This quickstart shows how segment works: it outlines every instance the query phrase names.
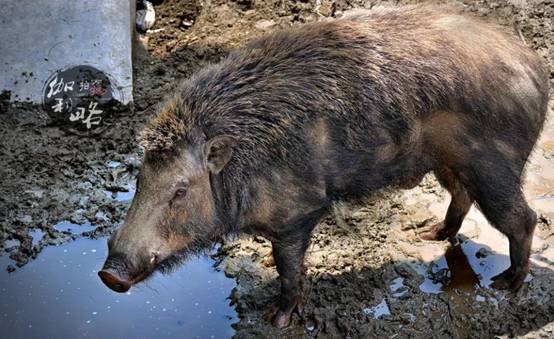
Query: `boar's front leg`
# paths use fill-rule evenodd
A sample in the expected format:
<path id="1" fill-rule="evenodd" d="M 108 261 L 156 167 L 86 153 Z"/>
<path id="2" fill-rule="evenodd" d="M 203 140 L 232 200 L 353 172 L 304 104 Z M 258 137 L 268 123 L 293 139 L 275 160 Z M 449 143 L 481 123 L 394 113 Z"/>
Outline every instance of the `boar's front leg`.
<path id="1" fill-rule="evenodd" d="M 305 271 L 303 263 L 305 251 L 308 243 L 291 243 L 280 241 L 272 241 L 274 259 L 281 283 L 281 291 L 280 296 L 267 315 L 267 319 L 273 323 L 276 327 L 284 327 L 288 325 L 292 314 L 295 310 L 300 314 L 302 311 L 302 307 L 305 275 Z"/>
<path id="2" fill-rule="evenodd" d="M 305 285 L 305 279 L 304 256 L 309 243 L 311 231 L 318 222 L 324 211 L 318 211 L 318 212 L 304 218 L 299 222 L 294 224 L 289 231 L 281 233 L 272 240 L 272 250 L 275 263 L 281 282 L 281 292 L 277 301 L 269 312 L 266 318 L 270 321 L 277 327 L 284 327 L 288 325 L 292 314 L 295 310 L 300 314 L 302 313 L 304 285 Z"/>

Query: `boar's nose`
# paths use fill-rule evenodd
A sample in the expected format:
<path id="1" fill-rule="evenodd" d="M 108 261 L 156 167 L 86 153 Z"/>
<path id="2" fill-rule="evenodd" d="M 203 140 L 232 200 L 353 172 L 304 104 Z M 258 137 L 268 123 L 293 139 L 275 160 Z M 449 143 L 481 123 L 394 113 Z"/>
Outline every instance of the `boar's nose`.
<path id="1" fill-rule="evenodd" d="M 97 273 L 105 285 L 111 289 L 115 291 L 120 293 L 125 292 L 130 289 L 132 282 L 129 272 L 129 264 L 126 259 L 126 255 L 119 253 L 111 253 L 106 260 L 102 269 Z"/>
<path id="2" fill-rule="evenodd" d="M 131 282 L 126 279 L 121 277 L 115 270 L 109 268 L 105 268 L 98 272 L 98 274 L 105 285 L 114 291 L 121 293 L 128 291 L 132 285 Z"/>

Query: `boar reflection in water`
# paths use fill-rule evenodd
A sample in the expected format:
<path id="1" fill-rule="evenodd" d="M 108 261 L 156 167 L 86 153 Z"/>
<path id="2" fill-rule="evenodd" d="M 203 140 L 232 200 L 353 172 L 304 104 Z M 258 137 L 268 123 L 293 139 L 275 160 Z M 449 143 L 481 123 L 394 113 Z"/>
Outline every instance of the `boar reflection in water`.
<path id="1" fill-rule="evenodd" d="M 528 270 L 530 245 L 537 218 L 521 194 L 521 173 L 544 123 L 548 98 L 548 72 L 540 57 L 515 36 L 496 26 L 442 7 L 416 6 L 352 12 L 345 17 L 272 33 L 235 52 L 216 65 L 209 66 L 181 84 L 139 136 L 146 151 L 136 193 L 123 226 L 110 238 L 108 258 L 100 275 L 107 286 L 122 293 L 157 270 L 166 271 L 192 254 L 201 252 L 229 233 L 261 234 L 272 242 L 273 254 L 281 282 L 281 294 L 268 316 L 276 326 L 288 325 L 292 311 L 302 309 L 304 282 L 303 258 L 313 229 L 335 201 L 357 201 L 386 186 L 414 187 L 427 172 L 433 172 L 453 197 L 444 220 L 421 235 L 425 239 L 441 240 L 454 237 L 472 203 L 478 204 L 490 223 L 510 239 L 510 267 L 494 278 L 493 288 L 519 288 Z"/>

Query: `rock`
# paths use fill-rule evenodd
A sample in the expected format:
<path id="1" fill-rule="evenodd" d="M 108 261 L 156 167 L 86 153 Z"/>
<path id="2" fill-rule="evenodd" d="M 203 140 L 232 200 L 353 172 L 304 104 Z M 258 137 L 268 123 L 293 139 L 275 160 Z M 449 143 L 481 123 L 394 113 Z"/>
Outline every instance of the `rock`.
<path id="1" fill-rule="evenodd" d="M 255 28 L 261 30 L 267 30 L 274 26 L 276 23 L 272 20 L 267 20 L 263 19 L 258 21 L 255 23 Z"/>
<path id="2" fill-rule="evenodd" d="M 481 247 L 475 254 L 476 258 L 480 259 L 483 258 L 487 257 L 491 252 L 490 250 L 484 247 Z"/>
<path id="3" fill-rule="evenodd" d="M 151 28 L 152 28 L 155 22 L 155 11 L 153 5 L 148 1 L 143 1 L 145 8 L 136 12 L 136 25 L 137 29 L 141 32 L 145 32 Z"/>
<path id="4" fill-rule="evenodd" d="M 318 13 L 323 16 L 328 17 L 333 16 L 334 13 L 335 15 L 336 5 L 334 1 L 324 0 L 318 9 Z"/>
<path id="5" fill-rule="evenodd" d="M 193 20 L 183 19 L 181 22 L 181 27 L 183 27 L 188 28 L 193 26 L 194 22 Z"/>
<path id="6" fill-rule="evenodd" d="M 25 215 L 20 218 L 20 221 L 25 224 L 29 224 L 33 222 L 33 219 L 31 215 Z"/>

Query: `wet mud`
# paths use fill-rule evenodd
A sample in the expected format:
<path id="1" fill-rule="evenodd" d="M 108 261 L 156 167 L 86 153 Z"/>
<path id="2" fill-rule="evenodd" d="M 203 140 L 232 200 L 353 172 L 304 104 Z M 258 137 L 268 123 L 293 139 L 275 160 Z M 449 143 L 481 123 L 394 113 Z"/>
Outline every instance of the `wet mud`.
<path id="1" fill-rule="evenodd" d="M 416 337 L 513 337 L 549 338 L 554 336 L 554 122 L 552 100 L 547 125 L 527 169 L 525 194 L 540 217 L 533 242 L 532 267 L 524 285 L 517 293 L 498 292 L 489 288 L 490 278 L 504 270 L 509 264 L 507 240 L 491 227 L 476 208 L 472 209 L 454 243 L 421 241 L 418 236 L 426 227 L 443 218 L 449 201 L 448 196 L 431 174 L 414 190 L 381 192 L 360 206 L 343 205 L 316 227 L 306 260 L 309 286 L 303 316 L 294 315 L 290 327 L 278 331 L 262 319 L 278 293 L 279 283 L 275 268 L 261 263 L 270 250 L 270 244 L 261 237 L 232 239 L 221 246 L 216 256 L 218 266 L 233 284 L 223 286 L 233 303 L 237 317 L 213 324 L 222 328 L 215 336 L 227 336 L 231 322 L 235 337 Z M 64 246 L 94 246 L 100 259 L 106 236 L 121 224 L 134 190 L 134 180 L 142 154 L 134 142 L 135 134 L 144 122 L 155 113 L 158 102 L 174 89 L 177 82 L 208 63 L 216 62 L 234 48 L 267 31 L 337 15 L 352 7 L 371 7 L 375 5 L 415 3 L 420 1 L 309 0 L 305 1 L 191 1 L 167 0 L 157 9 L 157 21 L 151 31 L 137 38 L 134 68 L 135 104 L 131 109 L 119 109 L 100 133 L 88 135 L 60 128 L 38 107 L 26 104 L 9 104 L 0 95 L 0 244 L 3 285 L 11 284 L 26 276 L 25 284 L 39 276 L 27 273 L 36 269 L 46 276 L 50 265 L 61 257 Z M 554 0 L 502 1 L 431 1 L 452 4 L 474 14 L 505 25 L 507 30 L 519 29 L 528 44 L 547 60 L 554 76 Z M 185 280 L 178 273 L 167 277 L 171 295 L 179 292 L 170 279 L 178 280 L 185 295 L 191 285 L 206 279 L 192 268 Z M 194 315 L 183 311 L 168 328 L 183 320 L 182 326 L 173 334 L 192 333 Z M 74 270 L 86 277 L 100 266 L 77 255 L 71 260 L 85 268 Z M 97 312 L 87 302 L 77 320 L 89 335 L 101 334 L 87 330 L 88 312 Z M 22 326 L 33 317 L 29 312 L 16 315 Z M 47 298 L 45 290 L 37 287 L 37 304 Z M 161 304 L 165 297 L 153 295 L 148 298 Z M 89 281 L 97 288 L 104 288 L 99 281 Z M 63 283 L 49 280 L 50 286 Z M 149 317 L 148 308 L 144 308 L 144 317 Z"/>

